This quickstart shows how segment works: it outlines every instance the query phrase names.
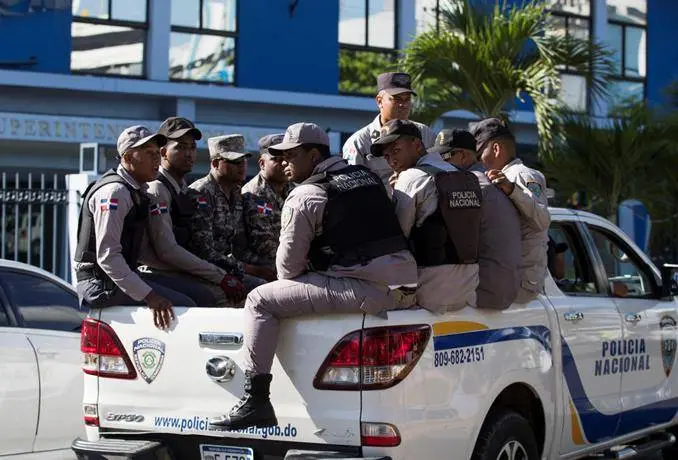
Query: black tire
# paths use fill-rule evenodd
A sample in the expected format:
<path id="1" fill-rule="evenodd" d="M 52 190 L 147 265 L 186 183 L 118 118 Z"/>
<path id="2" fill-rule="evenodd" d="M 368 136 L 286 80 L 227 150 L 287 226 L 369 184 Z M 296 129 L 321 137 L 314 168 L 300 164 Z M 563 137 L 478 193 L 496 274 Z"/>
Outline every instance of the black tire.
<path id="1" fill-rule="evenodd" d="M 501 409 L 490 415 L 484 424 L 478 439 L 471 460 L 504 460 L 500 455 L 503 449 L 510 445 L 515 446 L 519 444 L 523 449 L 518 452 L 522 455 L 516 458 L 505 457 L 506 460 L 539 460 L 538 446 L 533 430 L 528 421 L 520 414 L 511 410 Z"/>

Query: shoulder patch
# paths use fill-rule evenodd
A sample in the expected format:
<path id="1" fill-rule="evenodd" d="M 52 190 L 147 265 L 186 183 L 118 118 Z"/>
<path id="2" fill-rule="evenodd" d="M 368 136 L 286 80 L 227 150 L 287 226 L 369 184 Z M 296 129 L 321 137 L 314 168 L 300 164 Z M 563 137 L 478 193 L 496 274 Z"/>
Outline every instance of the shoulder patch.
<path id="1" fill-rule="evenodd" d="M 526 186 L 529 191 L 534 195 L 537 197 L 540 197 L 542 193 L 542 189 L 541 185 L 537 182 L 527 182 Z"/>
<path id="2" fill-rule="evenodd" d="M 198 195 L 193 197 L 196 209 L 203 209 L 207 208 L 207 200 L 206 196 L 202 195 Z"/>
<path id="3" fill-rule="evenodd" d="M 102 198 L 99 203 L 101 212 L 102 211 L 115 211 L 118 209 L 119 201 L 117 198 Z"/>
<path id="4" fill-rule="evenodd" d="M 281 229 L 285 229 L 290 222 L 291 222 L 294 210 L 290 207 L 288 206 L 284 206 L 281 213 Z"/>

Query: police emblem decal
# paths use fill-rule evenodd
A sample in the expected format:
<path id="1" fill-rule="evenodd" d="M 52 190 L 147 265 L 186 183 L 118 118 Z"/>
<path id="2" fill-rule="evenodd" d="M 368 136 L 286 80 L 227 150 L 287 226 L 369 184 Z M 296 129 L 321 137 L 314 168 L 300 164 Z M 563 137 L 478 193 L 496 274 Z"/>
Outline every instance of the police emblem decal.
<path id="1" fill-rule="evenodd" d="M 528 182 L 527 185 L 527 189 L 534 194 L 537 198 L 541 196 L 542 192 L 542 188 L 540 184 L 536 182 Z"/>
<path id="2" fill-rule="evenodd" d="M 150 384 L 158 375 L 162 367 L 165 355 L 165 344 L 160 340 L 146 337 L 135 340 L 132 348 L 134 361 L 137 369 L 146 382 Z"/>
<path id="3" fill-rule="evenodd" d="M 668 378 L 673 367 L 675 358 L 677 345 L 676 334 L 676 320 L 670 316 L 663 316 L 660 321 L 661 343 L 662 362 L 665 374 Z"/>

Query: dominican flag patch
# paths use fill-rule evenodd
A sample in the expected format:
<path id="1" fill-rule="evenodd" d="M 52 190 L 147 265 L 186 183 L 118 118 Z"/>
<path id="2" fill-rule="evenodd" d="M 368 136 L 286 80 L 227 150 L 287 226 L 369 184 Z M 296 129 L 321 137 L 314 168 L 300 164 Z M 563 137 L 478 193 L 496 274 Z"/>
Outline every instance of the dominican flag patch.
<path id="1" fill-rule="evenodd" d="M 162 202 L 155 204 L 150 207 L 150 214 L 154 216 L 155 216 L 168 213 L 168 207 L 166 203 L 165 202 Z"/>
<path id="2" fill-rule="evenodd" d="M 259 202 L 257 205 L 257 211 L 259 215 L 268 216 L 272 215 L 273 209 L 272 205 L 271 203 L 263 202 Z"/>
<path id="3" fill-rule="evenodd" d="M 205 209 L 207 206 L 207 201 L 206 197 L 202 196 L 200 196 L 196 198 L 196 208 L 199 209 Z"/>
<path id="4" fill-rule="evenodd" d="M 119 202 L 118 199 L 112 198 L 110 199 L 100 199 L 100 210 L 103 211 L 112 211 L 117 210 Z"/>

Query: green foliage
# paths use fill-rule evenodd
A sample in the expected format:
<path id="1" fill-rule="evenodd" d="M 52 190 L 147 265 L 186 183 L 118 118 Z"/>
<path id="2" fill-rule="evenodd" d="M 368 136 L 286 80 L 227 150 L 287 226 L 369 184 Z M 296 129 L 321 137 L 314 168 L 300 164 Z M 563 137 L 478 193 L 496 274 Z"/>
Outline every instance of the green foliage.
<path id="1" fill-rule="evenodd" d="M 549 16 L 542 1 L 529 1 L 518 7 L 497 2 L 493 7 L 473 4 L 468 0 L 448 1 L 442 10 L 440 30 L 420 34 L 408 45 L 400 62 L 401 69 L 411 74 L 418 94 L 415 116 L 422 121 L 430 123 L 445 112 L 452 110 L 467 110 L 481 117 L 498 116 L 509 119 L 516 99 L 528 96 L 532 99 L 543 153 L 549 151 L 551 142 L 558 137 L 562 108 L 556 96 L 560 87 L 559 66 L 567 65 L 570 70 L 587 75 L 590 94 L 594 96 L 606 95 L 607 75 L 612 69 L 610 54 L 601 47 L 586 40 L 550 34 L 547 22 Z"/>
<path id="2" fill-rule="evenodd" d="M 635 198 L 646 204 L 654 218 L 660 219 L 675 212 L 678 177 L 678 147 L 675 122 L 667 118 L 658 116 L 641 103 L 617 109 L 618 117 L 604 123 L 585 115 L 566 114 L 562 121 L 563 139 L 555 143 L 550 155 L 543 158 L 546 173 L 553 187 L 562 195 L 570 195 L 578 191 L 585 191 L 588 198 L 588 209 L 614 221 L 619 203 L 626 199 Z"/>
<path id="3" fill-rule="evenodd" d="M 376 77 L 381 73 L 394 70 L 397 57 L 392 53 L 386 53 L 371 51 L 360 51 L 345 49 L 341 49 L 339 57 L 339 68 L 340 74 L 339 91 L 343 93 L 356 94 L 376 96 Z"/>

